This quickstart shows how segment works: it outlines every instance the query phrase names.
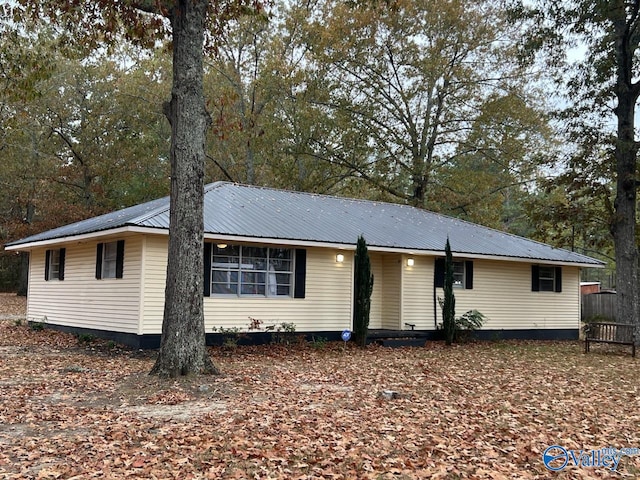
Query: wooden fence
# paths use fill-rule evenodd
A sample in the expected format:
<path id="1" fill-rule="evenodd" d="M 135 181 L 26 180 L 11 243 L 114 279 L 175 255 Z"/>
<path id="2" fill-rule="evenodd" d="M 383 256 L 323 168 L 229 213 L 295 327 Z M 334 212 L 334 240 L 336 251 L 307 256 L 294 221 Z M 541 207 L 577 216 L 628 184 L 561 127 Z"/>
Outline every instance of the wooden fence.
<path id="1" fill-rule="evenodd" d="M 603 293 L 601 294 L 594 294 L 582 295 L 582 306 L 581 317 L 583 321 L 597 317 L 599 321 L 608 320 L 614 322 L 616 321 L 615 311 L 616 303 L 616 294 L 612 293 Z"/>

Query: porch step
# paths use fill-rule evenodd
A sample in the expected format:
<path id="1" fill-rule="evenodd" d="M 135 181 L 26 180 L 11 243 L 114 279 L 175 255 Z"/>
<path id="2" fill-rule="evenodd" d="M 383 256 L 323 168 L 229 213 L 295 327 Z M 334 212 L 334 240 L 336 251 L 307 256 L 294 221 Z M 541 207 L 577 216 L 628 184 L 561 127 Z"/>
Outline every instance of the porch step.
<path id="1" fill-rule="evenodd" d="M 428 338 L 431 332 L 418 330 L 401 330 L 379 329 L 368 329 L 368 338 L 372 340 L 385 339 L 402 339 L 409 338 L 413 339 L 418 338 L 424 339 Z"/>
<path id="2" fill-rule="evenodd" d="M 420 347 L 425 346 L 427 339 L 423 337 L 412 338 L 410 337 L 405 337 L 403 338 L 381 338 L 369 339 L 369 343 L 374 343 L 382 346 L 389 347 Z"/>
<path id="3" fill-rule="evenodd" d="M 372 343 L 388 347 L 406 347 L 404 346 L 419 347 L 424 346 L 429 337 L 432 332 L 416 330 L 401 330 L 379 329 L 370 329 L 368 332 L 368 343 Z"/>

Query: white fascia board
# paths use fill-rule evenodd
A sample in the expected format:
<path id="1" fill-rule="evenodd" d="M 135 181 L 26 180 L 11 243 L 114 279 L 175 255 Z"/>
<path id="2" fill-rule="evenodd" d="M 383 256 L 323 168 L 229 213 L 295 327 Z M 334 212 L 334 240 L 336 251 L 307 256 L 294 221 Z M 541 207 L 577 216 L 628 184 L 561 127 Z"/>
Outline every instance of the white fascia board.
<path id="1" fill-rule="evenodd" d="M 117 228 L 82 234 L 56 238 L 14 245 L 4 247 L 8 251 L 27 251 L 36 248 L 62 244 L 77 243 L 109 236 L 114 236 L 131 233 L 163 234 L 168 235 L 168 229 L 131 226 L 124 226 Z"/>
<path id="2" fill-rule="evenodd" d="M 36 248 L 62 244 L 74 243 L 91 240 L 103 237 L 134 233 L 161 235 L 169 235 L 169 230 L 165 228 L 158 228 L 134 226 L 124 226 L 118 228 L 27 243 L 4 247 L 8 251 L 26 251 Z M 355 251 L 357 245 L 339 243 L 257 237 L 230 235 L 211 234 L 207 233 L 204 237 L 206 240 L 251 243 L 262 243 L 272 245 L 325 248 L 349 251 Z M 570 262 L 492 255 L 470 254 L 453 252 L 454 257 L 472 259 L 517 262 L 532 264 L 538 264 L 579 267 L 584 268 L 604 268 L 605 264 L 597 264 Z M 368 251 L 383 253 L 395 253 L 418 256 L 433 256 L 442 257 L 445 252 L 433 250 L 420 250 L 397 247 L 384 247 L 368 246 Z"/>
<path id="3" fill-rule="evenodd" d="M 307 247 L 328 248 L 349 251 L 356 251 L 356 244 L 350 244 L 284 239 L 212 234 L 205 234 L 205 239 L 216 241 L 248 243 L 261 243 L 271 245 L 276 245 L 298 247 Z M 539 259 L 493 255 L 471 254 L 453 252 L 454 257 L 465 259 L 489 260 L 515 262 L 534 264 L 582 267 L 587 268 L 604 268 L 604 264 L 579 263 Z M 397 247 L 380 247 L 367 245 L 368 251 L 382 253 L 396 253 L 415 256 L 444 257 L 444 251 L 430 250 L 420 250 Z"/>
<path id="4" fill-rule="evenodd" d="M 283 239 L 260 237 L 239 236 L 231 235 L 205 234 L 205 239 L 217 242 L 223 242 L 256 243 L 282 246 L 327 248 L 348 251 L 356 251 L 356 244 L 349 244 L 303 240 Z M 391 253 L 418 254 L 431 256 L 441 254 L 441 252 L 432 251 L 415 251 L 403 248 L 367 246 L 369 251 Z"/>
<path id="5" fill-rule="evenodd" d="M 574 262 L 554 260 L 507 256 L 493 255 L 472 254 L 468 253 L 452 252 L 454 260 L 459 259 L 474 259 L 481 260 L 502 261 L 522 263 L 532 264 L 547 265 L 568 266 L 584 268 L 604 268 L 606 264 L 595 264 L 579 262 Z M 440 251 L 432 254 L 436 256 L 444 257 L 444 252 Z M 423 252 L 416 252 L 415 255 L 419 255 Z"/>
<path id="6" fill-rule="evenodd" d="M 453 258 L 488 260 L 514 262 L 541 265 L 549 265 L 566 266 L 584 268 L 604 268 L 605 264 L 596 264 L 577 262 L 560 261 L 556 260 L 541 259 L 517 257 L 490 255 L 468 254 L 457 254 L 453 252 Z M 438 256 L 444 256 L 441 252 Z"/>
<path id="7" fill-rule="evenodd" d="M 205 233 L 205 239 L 217 242 L 229 242 L 250 243 L 254 244 L 258 243 L 263 244 L 284 246 L 313 247 L 328 248 L 348 250 L 355 250 L 355 246 L 335 243 L 298 240 L 261 237 L 215 234 Z"/>

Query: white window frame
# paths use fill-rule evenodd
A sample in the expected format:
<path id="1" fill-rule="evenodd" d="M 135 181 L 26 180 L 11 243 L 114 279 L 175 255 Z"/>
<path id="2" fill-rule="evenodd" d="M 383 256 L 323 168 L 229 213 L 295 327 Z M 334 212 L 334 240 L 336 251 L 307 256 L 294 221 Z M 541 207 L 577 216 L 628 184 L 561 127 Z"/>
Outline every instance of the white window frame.
<path id="1" fill-rule="evenodd" d="M 48 275 L 46 279 L 48 281 L 55 280 L 59 280 L 60 274 L 60 249 L 51 249 L 49 256 Z"/>
<path id="2" fill-rule="evenodd" d="M 453 277 L 454 281 L 453 286 L 454 288 L 465 289 L 465 288 L 466 262 L 464 261 L 453 261 Z"/>
<path id="3" fill-rule="evenodd" d="M 556 292 L 556 268 L 553 266 L 548 266 L 540 265 L 539 267 L 538 280 L 538 287 L 540 292 Z"/>
<path id="4" fill-rule="evenodd" d="M 102 271 L 101 278 L 103 279 L 116 278 L 117 268 L 117 240 L 112 242 L 106 242 L 103 244 L 102 259 Z"/>

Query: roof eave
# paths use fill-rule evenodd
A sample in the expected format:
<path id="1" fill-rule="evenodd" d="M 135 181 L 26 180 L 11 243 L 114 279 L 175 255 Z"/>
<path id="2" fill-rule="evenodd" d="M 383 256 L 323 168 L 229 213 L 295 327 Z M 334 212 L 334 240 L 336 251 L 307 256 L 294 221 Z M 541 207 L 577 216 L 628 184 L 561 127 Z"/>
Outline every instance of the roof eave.
<path id="1" fill-rule="evenodd" d="M 224 234 L 206 233 L 205 239 L 210 240 L 229 241 L 253 243 L 259 240 L 260 242 L 271 245 L 276 245 L 306 247 L 331 248 L 340 250 L 355 251 L 357 245 L 344 243 L 326 242 L 308 240 L 273 238 L 233 235 Z M 517 262 L 528 263 L 543 263 L 547 265 L 570 266 L 585 268 L 603 268 L 606 266 L 603 262 L 596 264 L 597 263 L 565 261 L 539 258 L 504 256 L 485 254 L 458 252 L 453 251 L 453 255 L 459 258 Z M 444 250 L 427 250 L 404 247 L 387 247 L 372 245 L 367 245 L 368 251 L 384 253 L 398 253 L 407 255 L 424 256 L 444 256 Z"/>
<path id="2" fill-rule="evenodd" d="M 4 247 L 8 251 L 28 251 L 33 249 L 55 245 L 85 241 L 107 236 L 121 235 L 127 233 L 134 233 L 164 235 L 168 235 L 168 229 L 159 227 L 143 227 L 136 225 L 126 225 L 121 227 L 56 238 L 18 244 L 14 244 Z M 274 238 L 209 233 L 205 233 L 205 240 L 231 241 L 253 243 L 259 241 L 266 244 L 299 247 L 329 248 L 350 251 L 356 250 L 355 244 L 338 243 L 309 240 Z M 550 265 L 569 266 L 584 268 L 605 268 L 605 263 L 596 264 L 584 262 L 575 262 L 536 258 L 503 256 L 461 252 L 453 252 L 454 256 L 461 258 L 530 263 L 542 263 Z M 425 250 L 402 247 L 389 247 L 369 245 L 368 250 L 381 253 L 394 253 L 419 256 L 441 256 L 445 253 L 440 250 Z"/>
<path id="3" fill-rule="evenodd" d="M 141 233 L 168 234 L 168 230 L 164 228 L 148 227 L 142 227 L 134 225 L 126 225 L 117 228 L 101 230 L 79 234 L 23 243 L 14 243 L 3 247 L 8 251 L 28 251 L 37 248 L 67 243 L 79 242 L 107 236 L 120 235 L 126 233 Z"/>

